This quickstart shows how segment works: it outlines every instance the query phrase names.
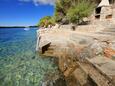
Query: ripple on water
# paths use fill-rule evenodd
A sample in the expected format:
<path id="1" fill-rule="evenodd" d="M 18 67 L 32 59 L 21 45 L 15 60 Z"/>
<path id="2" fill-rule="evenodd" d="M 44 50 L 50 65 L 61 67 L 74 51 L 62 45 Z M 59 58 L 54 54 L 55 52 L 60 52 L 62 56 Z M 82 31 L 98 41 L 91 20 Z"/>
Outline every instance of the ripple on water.
<path id="1" fill-rule="evenodd" d="M 6 38 L 4 39 L 2 38 L 2 39 L 0 38 L 0 86 L 39 86 L 40 82 L 43 81 L 44 75 L 48 73 L 52 74 L 58 71 L 58 69 L 56 65 L 53 62 L 51 58 L 43 58 L 40 56 L 35 54 L 36 35 L 36 29 L 32 29 L 28 31 L 24 31 L 23 29 L 15 29 L 15 31 L 12 30 L 14 29 L 5 29 L 5 31 L 0 29 L 0 33 L 1 31 L 5 34 L 0 34 L 3 36 L 0 36 L 1 37 L 5 36 L 8 36 L 3 38 Z M 16 36 L 12 37 L 9 35 L 14 35 Z M 10 39 L 9 37 L 10 37 L 12 38 Z M 7 40 L 6 40 L 7 38 L 9 39 Z"/>

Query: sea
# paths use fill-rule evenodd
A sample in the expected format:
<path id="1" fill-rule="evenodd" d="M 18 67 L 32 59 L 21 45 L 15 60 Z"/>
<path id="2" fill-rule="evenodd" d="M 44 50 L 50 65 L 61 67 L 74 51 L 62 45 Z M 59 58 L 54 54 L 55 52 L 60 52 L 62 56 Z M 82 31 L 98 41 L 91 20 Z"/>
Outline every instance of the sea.
<path id="1" fill-rule="evenodd" d="M 41 86 L 42 81 L 43 81 L 46 74 L 49 73 L 49 74 L 54 73 L 58 70 L 58 68 L 54 63 L 52 58 L 48 57 L 41 56 L 36 52 L 36 48 L 37 34 L 36 32 L 37 28 L 32 28 L 28 29 L 22 28 L 0 28 L 0 86 Z"/>

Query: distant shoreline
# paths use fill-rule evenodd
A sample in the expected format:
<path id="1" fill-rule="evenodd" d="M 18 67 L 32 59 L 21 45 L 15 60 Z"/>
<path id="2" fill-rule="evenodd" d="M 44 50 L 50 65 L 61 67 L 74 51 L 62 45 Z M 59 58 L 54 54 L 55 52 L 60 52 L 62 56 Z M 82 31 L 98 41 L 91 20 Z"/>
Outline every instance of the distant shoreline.
<path id="1" fill-rule="evenodd" d="M 39 26 L 0 26 L 0 30 L 2 28 L 35 28 Z"/>

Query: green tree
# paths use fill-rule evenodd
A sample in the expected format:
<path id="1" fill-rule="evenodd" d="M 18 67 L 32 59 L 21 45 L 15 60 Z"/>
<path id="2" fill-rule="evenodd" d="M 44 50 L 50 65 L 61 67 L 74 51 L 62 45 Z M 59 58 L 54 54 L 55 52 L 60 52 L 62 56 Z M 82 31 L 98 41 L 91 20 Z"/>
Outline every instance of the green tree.
<path id="1" fill-rule="evenodd" d="M 67 13 L 67 15 L 66 15 L 70 22 L 74 23 L 78 23 L 77 24 L 81 21 L 83 21 L 83 18 L 86 17 L 90 16 L 93 10 L 95 5 L 94 4 L 90 2 L 85 0 L 82 0 L 80 1 L 74 6 L 70 8 L 69 9 Z"/>
<path id="2" fill-rule="evenodd" d="M 65 24 L 63 23 L 68 21 L 71 23 L 77 23 L 77 24 L 81 21 L 82 21 L 84 17 L 88 17 L 94 9 L 95 5 L 94 3 L 97 3 L 101 0 L 57 0 L 56 2 L 54 15 L 52 18 L 51 16 L 47 16 L 41 19 L 38 25 L 39 26 L 44 27 L 42 26 L 47 27 L 50 23 L 50 25 L 54 25 L 56 21 L 58 23 Z"/>
<path id="3" fill-rule="evenodd" d="M 38 24 L 39 27 L 48 27 L 48 25 L 54 25 L 55 23 L 54 17 L 48 16 L 44 16 L 46 17 L 41 18 Z"/>
<path id="4" fill-rule="evenodd" d="M 61 21 L 66 15 L 68 8 L 71 7 L 71 0 L 57 0 L 55 7 L 55 13 L 54 14 L 56 23 L 57 22 L 61 22 Z"/>
<path id="5" fill-rule="evenodd" d="M 83 19 L 83 17 L 86 17 L 90 15 L 95 5 L 94 4 L 95 1 L 91 0 L 57 0 L 55 8 L 55 20 L 56 22 L 60 22 L 64 19 L 62 18 L 68 18 L 65 20 L 69 20 L 71 22 L 76 23 Z"/>

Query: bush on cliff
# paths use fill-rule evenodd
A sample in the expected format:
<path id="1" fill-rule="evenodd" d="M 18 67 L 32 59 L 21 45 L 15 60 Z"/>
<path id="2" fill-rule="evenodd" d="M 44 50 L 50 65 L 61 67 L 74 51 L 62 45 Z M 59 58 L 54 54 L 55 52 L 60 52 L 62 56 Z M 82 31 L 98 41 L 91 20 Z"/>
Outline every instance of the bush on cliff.
<path id="1" fill-rule="evenodd" d="M 38 25 L 40 27 L 48 27 L 48 25 L 55 25 L 56 21 L 57 23 L 66 24 L 71 23 L 75 23 L 79 24 L 79 22 L 83 20 L 84 17 L 88 17 L 94 9 L 95 4 L 93 3 L 96 2 L 97 4 L 96 0 L 92 1 L 94 0 L 57 0 L 56 2 L 54 15 L 53 17 L 49 16 L 47 16 L 41 19 Z"/>
<path id="2" fill-rule="evenodd" d="M 68 9 L 70 10 L 67 11 L 67 15 L 66 15 L 70 22 L 74 23 L 78 23 L 77 24 L 81 21 L 83 21 L 83 18 L 86 17 L 90 16 L 92 11 L 93 11 L 95 5 L 90 2 L 86 1 L 87 0 L 83 0 L 81 1 L 74 6 Z"/>
<path id="3" fill-rule="evenodd" d="M 55 9 L 55 13 L 54 14 L 56 23 L 57 22 L 61 22 L 62 20 L 66 15 L 68 8 L 71 7 L 71 2 L 70 4 L 71 0 L 59 0 L 56 2 Z"/>
<path id="4" fill-rule="evenodd" d="M 69 20 L 70 23 L 78 23 L 81 19 L 82 21 L 83 17 L 85 17 L 89 16 L 94 8 L 95 4 L 94 6 L 94 1 L 90 0 L 59 0 L 56 2 L 55 11 L 55 18 L 56 20 L 54 21 L 58 22 L 62 22 L 63 18 L 67 17 L 65 18 L 68 18 L 65 20 Z"/>
<path id="5" fill-rule="evenodd" d="M 48 25 L 55 25 L 55 21 L 53 17 L 49 16 L 44 16 L 46 17 L 41 18 L 38 24 L 38 27 L 46 27 L 47 29 Z"/>

